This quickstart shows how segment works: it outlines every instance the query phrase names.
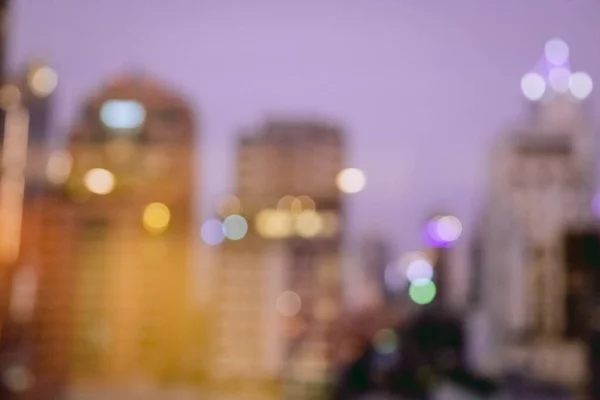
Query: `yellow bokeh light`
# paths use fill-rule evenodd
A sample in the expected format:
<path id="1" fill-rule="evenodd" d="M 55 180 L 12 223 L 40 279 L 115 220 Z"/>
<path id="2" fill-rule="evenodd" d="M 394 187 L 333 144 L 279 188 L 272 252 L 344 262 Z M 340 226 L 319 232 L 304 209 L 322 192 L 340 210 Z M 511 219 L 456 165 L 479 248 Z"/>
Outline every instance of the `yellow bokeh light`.
<path id="1" fill-rule="evenodd" d="M 298 235 L 304 237 L 313 237 L 319 234 L 323 227 L 323 220 L 321 216 L 317 213 L 313 211 L 304 211 L 296 216 L 295 221 L 295 230 Z"/>
<path id="2" fill-rule="evenodd" d="M 366 184 L 366 175 L 360 169 L 354 168 L 346 168 L 341 171 L 337 176 L 336 181 L 338 187 L 340 191 L 344 193 L 351 194 L 361 192 L 364 188 Z"/>
<path id="3" fill-rule="evenodd" d="M 316 211 L 316 205 L 314 200 L 307 196 L 299 196 L 297 199 L 300 203 L 303 211 Z"/>
<path id="4" fill-rule="evenodd" d="M 36 97 L 43 98 L 48 96 L 54 92 L 58 84 L 58 75 L 55 70 L 47 66 L 39 66 L 30 73 L 28 77 L 28 84 L 31 91 Z"/>
<path id="5" fill-rule="evenodd" d="M 49 158 L 46 168 L 46 176 L 48 180 L 52 183 L 56 185 L 62 184 L 66 182 L 71 172 L 73 161 L 71 155 L 66 151 L 59 151 L 52 154 Z"/>
<path id="6" fill-rule="evenodd" d="M 229 195 L 222 199 L 219 205 L 219 215 L 224 218 L 225 218 L 231 215 L 238 215 L 242 213 L 242 205 L 241 201 L 238 197 L 233 195 Z"/>
<path id="7" fill-rule="evenodd" d="M 169 208 L 165 204 L 156 202 L 148 205 L 144 210 L 142 220 L 143 220 L 143 224 L 146 230 L 151 233 L 158 234 L 164 232 L 167 228 L 170 222 L 171 216 Z"/>
<path id="8" fill-rule="evenodd" d="M 279 200 L 277 204 L 277 209 L 283 211 L 290 211 L 292 208 L 293 204 L 296 199 L 295 197 L 290 195 L 286 195 Z"/>
<path id="9" fill-rule="evenodd" d="M 292 218 L 289 212 L 277 210 L 267 209 L 268 210 L 263 210 L 258 214 L 255 222 L 258 233 L 262 236 L 268 238 L 284 238 L 290 236 L 293 230 Z"/>
<path id="10" fill-rule="evenodd" d="M 104 195 L 111 193 L 114 189 L 115 185 L 115 178 L 113 174 L 109 171 L 105 169 L 99 168 L 95 168 L 90 170 L 85 174 L 84 179 L 84 183 L 87 189 L 91 192 L 95 194 Z"/>

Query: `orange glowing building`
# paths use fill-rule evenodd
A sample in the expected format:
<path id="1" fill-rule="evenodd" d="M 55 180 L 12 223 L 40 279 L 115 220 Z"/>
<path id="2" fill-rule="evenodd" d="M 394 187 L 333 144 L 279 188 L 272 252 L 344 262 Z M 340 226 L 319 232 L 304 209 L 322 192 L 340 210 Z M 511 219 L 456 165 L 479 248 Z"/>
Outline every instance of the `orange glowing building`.
<path id="1" fill-rule="evenodd" d="M 151 385 L 184 380 L 189 375 L 194 336 L 191 330 L 194 321 L 190 277 L 194 224 L 193 202 L 195 142 L 195 117 L 188 102 L 179 94 L 146 77 L 133 75 L 121 77 L 100 88 L 84 105 L 77 123 L 69 136 L 67 150 L 52 154 L 48 162 L 48 178 L 62 195 L 61 218 L 55 224 L 71 223 L 71 228 L 60 240 L 70 243 L 69 278 L 48 277 L 40 289 L 39 303 L 46 304 L 67 284 L 71 293 L 69 335 L 68 386 L 82 396 L 102 388 L 126 389 L 137 384 Z"/>

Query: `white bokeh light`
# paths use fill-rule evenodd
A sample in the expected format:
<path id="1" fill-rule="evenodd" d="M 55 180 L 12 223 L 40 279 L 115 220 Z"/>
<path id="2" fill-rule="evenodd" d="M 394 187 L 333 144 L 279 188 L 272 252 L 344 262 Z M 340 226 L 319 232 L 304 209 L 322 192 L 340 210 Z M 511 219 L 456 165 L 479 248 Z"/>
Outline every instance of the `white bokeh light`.
<path id="1" fill-rule="evenodd" d="M 100 110 L 100 120 L 110 129 L 123 131 L 134 130 L 140 127 L 144 122 L 146 118 L 146 111 L 143 105 L 136 101 L 132 100 L 109 100 L 103 104 Z"/>
<path id="2" fill-rule="evenodd" d="M 340 191 L 344 193 L 351 194 L 361 192 L 364 188 L 366 184 L 366 177 L 364 173 L 360 169 L 354 168 L 346 168 L 341 171 L 337 176 L 336 181 L 338 187 Z"/>
<path id="3" fill-rule="evenodd" d="M 569 48 L 565 41 L 559 38 L 555 38 L 548 41 L 545 45 L 545 56 L 548 62 L 554 65 L 559 66 L 564 64 L 568 61 L 569 55 Z"/>
<path id="4" fill-rule="evenodd" d="M 409 281 L 414 284 L 416 282 L 424 280 L 428 281 L 432 279 L 434 274 L 433 268 L 431 264 L 425 259 L 418 259 L 411 262 L 410 263 L 407 268 L 406 275 Z"/>
<path id="5" fill-rule="evenodd" d="M 567 93 L 569 90 L 569 86 L 570 82 L 571 74 L 569 70 L 565 68 L 553 68 L 549 73 L 548 78 L 551 86 L 553 90 L 557 93 Z"/>
<path id="6" fill-rule="evenodd" d="M 284 316 L 288 317 L 292 317 L 296 315 L 300 311 L 302 303 L 299 295 L 294 292 L 290 291 L 285 291 L 278 297 L 276 306 L 278 311 Z"/>
<path id="7" fill-rule="evenodd" d="M 539 74 L 535 73 L 527 73 L 522 77 L 521 82 L 521 89 L 523 94 L 528 100 L 532 101 L 536 101 L 540 100 L 543 96 L 546 90 L 546 82 L 543 76 Z"/>
<path id="8" fill-rule="evenodd" d="M 569 89 L 572 95 L 576 98 L 582 100 L 586 99 L 591 93 L 593 89 L 593 81 L 591 77 L 587 73 L 583 72 L 575 72 L 570 76 L 569 83 Z"/>
<path id="9" fill-rule="evenodd" d="M 462 233 L 462 225 L 458 218 L 451 216 L 445 216 L 438 219 L 435 228 L 437 237 L 441 240 L 447 242 L 452 242 L 458 239 Z"/>

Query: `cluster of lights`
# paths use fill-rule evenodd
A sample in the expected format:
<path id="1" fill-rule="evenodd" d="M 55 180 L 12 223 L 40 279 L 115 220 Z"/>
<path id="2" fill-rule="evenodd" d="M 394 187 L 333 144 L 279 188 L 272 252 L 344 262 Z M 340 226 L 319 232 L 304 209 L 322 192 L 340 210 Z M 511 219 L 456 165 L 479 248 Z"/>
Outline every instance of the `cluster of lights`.
<path id="1" fill-rule="evenodd" d="M 569 47 L 562 39 L 552 39 L 546 43 L 544 51 L 544 58 L 548 73 L 544 76 L 536 72 L 530 72 L 524 75 L 521 80 L 521 89 L 525 97 L 532 101 L 540 101 L 548 91 L 548 86 L 552 89 L 554 93 L 564 94 L 569 93 L 576 99 L 583 100 L 587 98 L 591 93 L 593 89 L 593 79 L 586 73 L 581 71 L 572 73 L 569 66 Z"/>
<path id="2" fill-rule="evenodd" d="M 230 215 L 223 220 L 215 219 L 209 219 L 202 224 L 201 231 L 201 238 L 207 245 L 214 246 L 221 244 L 226 239 L 237 241 L 242 239 L 246 236 L 249 227 L 246 219 L 242 215 L 233 214 L 235 215 Z"/>
<path id="3" fill-rule="evenodd" d="M 425 231 L 425 237 L 428 243 L 434 247 L 447 247 L 459 239 L 462 233 L 462 225 L 460 221 L 457 217 L 449 215 L 437 216 L 433 218 L 426 224 Z"/>
<path id="4" fill-rule="evenodd" d="M 386 286 L 395 292 L 400 292 L 409 284 L 409 297 L 417 304 L 422 305 L 427 304 L 433 301 L 436 295 L 436 287 L 433 281 L 434 275 L 434 270 L 431 259 L 425 254 L 421 252 L 409 252 L 402 257 L 399 261 L 391 263 L 385 270 L 384 275 Z"/>

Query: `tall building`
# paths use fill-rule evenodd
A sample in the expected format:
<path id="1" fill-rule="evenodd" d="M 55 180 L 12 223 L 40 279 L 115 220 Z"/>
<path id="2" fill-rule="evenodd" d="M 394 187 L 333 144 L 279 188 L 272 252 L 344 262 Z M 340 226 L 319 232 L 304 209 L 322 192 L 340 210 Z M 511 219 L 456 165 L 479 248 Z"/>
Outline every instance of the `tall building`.
<path id="1" fill-rule="evenodd" d="M 194 319 L 190 288 L 191 249 L 193 245 L 193 188 L 196 183 L 194 172 L 196 133 L 194 114 L 188 102 L 178 93 L 143 75 L 124 75 L 101 87 L 84 105 L 76 125 L 70 133 L 66 151 L 55 153 L 48 164 L 49 174 L 61 195 L 60 218 L 53 223 L 71 225 L 60 241 L 69 243 L 71 251 L 67 277 L 61 278 L 57 268 L 47 271 L 48 276 L 40 288 L 38 303 L 51 305 L 55 296 L 70 293 L 69 310 L 60 307 L 46 310 L 46 319 L 54 313 L 70 318 L 68 373 L 69 387 L 80 393 L 92 393 L 100 387 L 109 388 L 130 387 L 135 384 L 160 384 L 185 379 L 188 372 L 188 358 L 195 350 L 193 333 L 190 329 Z M 41 357 L 51 360 L 58 356 L 53 348 L 43 348 Z"/>
<path id="2" fill-rule="evenodd" d="M 489 314 L 492 324 L 494 349 L 492 358 L 503 361 L 494 368 L 506 368 L 526 365 L 539 377 L 562 381 L 566 384 L 576 385 L 584 379 L 584 351 L 581 340 L 566 335 L 568 328 L 568 267 L 565 262 L 565 232 L 585 229 L 591 221 L 591 202 L 594 185 L 593 178 L 594 151 L 591 132 L 586 125 L 582 107 L 568 95 L 558 95 L 550 100 L 539 103 L 530 121 L 521 127 L 499 147 L 494 155 L 488 201 L 488 209 L 483 230 L 481 283 L 482 282 L 482 306 Z"/>
<path id="3" fill-rule="evenodd" d="M 43 224 L 45 210 L 53 207 L 53 199 L 45 190 L 46 183 L 45 172 L 48 150 L 46 145 L 50 131 L 49 116 L 57 81 L 56 72 L 45 63 L 32 62 L 11 82 L 6 82 L 0 91 L 0 105 L 7 114 L 6 134 L 4 138 L 4 156 L 1 180 L 0 212 L 5 223 L 0 234 L 2 238 L 2 263 L 3 275 L 0 281 L 3 287 L 2 312 L 0 316 L 2 328 L 0 334 L 0 373 L 4 378 L 0 384 L 0 390 L 6 390 L 4 397 L 21 395 L 32 389 L 30 384 L 17 384 L 9 377 L 20 370 L 24 377 L 33 376 L 44 367 L 36 364 L 35 352 L 40 342 L 44 342 L 47 347 L 60 346 L 60 340 L 55 340 L 57 336 L 31 335 L 42 324 L 50 331 L 56 328 L 55 321 L 49 320 L 42 321 L 37 317 L 44 314 L 34 312 L 37 287 L 48 269 L 53 267 L 45 262 L 45 252 L 58 250 L 64 243 L 54 242 L 55 246 L 41 249 L 39 244 L 61 232 L 63 225 L 51 227 Z M 55 364 L 40 375 L 52 379 L 62 372 Z M 64 258 L 58 257 L 56 261 L 59 271 L 66 265 Z M 60 293 L 54 300 L 54 304 L 60 304 Z M 45 385 L 44 379 L 39 379 L 39 385 Z M 68 255 L 68 251 L 58 251 L 63 255 Z M 53 361 L 59 364 L 60 356 Z M 8 251 L 12 248 L 17 252 Z M 24 380 L 30 383 L 31 379 Z"/>
<path id="4" fill-rule="evenodd" d="M 336 177 L 343 165 L 344 149 L 341 130 L 325 121 L 271 120 L 256 131 L 242 137 L 239 143 L 237 161 L 236 207 L 222 216 L 241 214 L 250 226 L 247 235 L 240 240 L 225 242 L 219 250 L 220 258 L 217 268 L 217 301 L 224 309 L 217 314 L 216 335 L 220 341 L 216 356 L 216 365 L 221 376 L 250 380 L 257 378 L 274 380 L 319 382 L 326 378 L 332 354 L 331 337 L 341 298 L 341 232 L 342 210 L 341 197 L 336 185 Z M 227 232 L 228 218 L 223 222 Z"/>

